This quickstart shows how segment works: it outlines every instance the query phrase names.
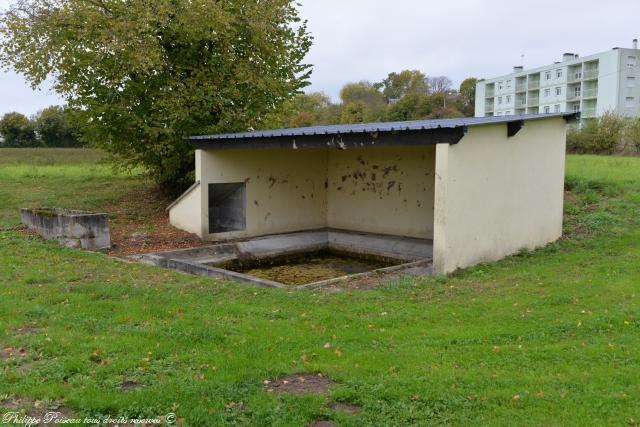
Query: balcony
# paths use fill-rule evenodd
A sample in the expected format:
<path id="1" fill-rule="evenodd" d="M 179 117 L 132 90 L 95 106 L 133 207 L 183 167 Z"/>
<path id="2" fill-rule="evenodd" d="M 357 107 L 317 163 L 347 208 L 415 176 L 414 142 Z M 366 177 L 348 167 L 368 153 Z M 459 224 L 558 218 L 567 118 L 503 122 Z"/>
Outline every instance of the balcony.
<path id="1" fill-rule="evenodd" d="M 539 98 L 537 97 L 529 97 L 527 104 L 527 105 L 531 107 L 534 106 L 538 106 L 539 104 Z"/>
<path id="2" fill-rule="evenodd" d="M 583 92 L 583 98 L 593 98 L 597 97 L 598 88 L 591 88 L 589 89 L 584 89 Z"/>
<path id="3" fill-rule="evenodd" d="M 599 70 L 597 69 L 588 69 L 590 70 L 585 70 L 583 74 L 583 78 L 584 80 L 597 79 L 599 74 Z"/>
<path id="4" fill-rule="evenodd" d="M 531 90 L 535 90 L 539 89 L 540 85 L 540 82 L 538 81 L 530 81 L 528 84 L 528 89 Z"/>
<path id="5" fill-rule="evenodd" d="M 519 83 L 517 84 L 516 85 L 516 91 L 517 93 L 522 92 L 526 92 L 527 88 L 527 84 L 525 83 Z"/>
<path id="6" fill-rule="evenodd" d="M 571 73 L 568 76 L 568 83 L 573 83 L 580 82 L 582 79 L 582 72 L 578 71 L 579 72 Z"/>
<path id="7" fill-rule="evenodd" d="M 581 112 L 581 117 L 584 118 L 592 118 L 596 117 L 596 108 L 594 107 L 585 107 Z"/>
<path id="8" fill-rule="evenodd" d="M 495 95 L 495 91 L 493 90 L 489 91 L 486 91 L 485 94 L 485 98 L 493 98 Z"/>
<path id="9" fill-rule="evenodd" d="M 485 107 L 485 113 L 492 113 L 494 110 L 494 105 L 492 104 L 486 104 Z"/>
<path id="10" fill-rule="evenodd" d="M 518 108 L 525 108 L 527 104 L 526 99 L 516 99 L 515 103 L 515 107 Z"/>
<path id="11" fill-rule="evenodd" d="M 567 100 L 570 101 L 579 100 L 581 96 L 581 92 L 579 91 L 577 92 L 573 91 L 569 91 L 567 95 Z"/>

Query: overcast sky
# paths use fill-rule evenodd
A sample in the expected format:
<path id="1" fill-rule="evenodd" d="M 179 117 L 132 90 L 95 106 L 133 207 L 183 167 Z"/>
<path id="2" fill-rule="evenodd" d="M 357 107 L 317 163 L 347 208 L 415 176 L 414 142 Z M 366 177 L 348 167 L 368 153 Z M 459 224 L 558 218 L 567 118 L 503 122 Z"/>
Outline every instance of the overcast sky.
<path id="1" fill-rule="evenodd" d="M 467 76 L 492 77 L 509 73 L 513 65 L 519 65 L 523 53 L 525 68 L 541 66 L 560 60 L 562 52 L 575 52 L 583 56 L 610 49 L 615 46 L 630 47 L 633 38 L 640 38 L 640 2 L 636 0 L 584 0 L 575 2 L 552 0 L 540 0 L 526 4 L 509 0 L 451 0 L 438 2 L 421 0 L 302 0 L 302 15 L 309 21 L 309 27 L 315 38 L 308 60 L 314 67 L 311 90 L 324 92 L 337 99 L 340 88 L 345 82 L 362 80 L 379 81 L 390 72 L 405 69 L 419 69 L 429 75 L 448 75 L 457 86 Z M 49 105 L 61 102 L 47 85 L 34 93 L 19 75 L 0 72 L 0 114 L 14 110 L 29 114 Z M 12 1 L 0 0 L 0 10 Z"/>

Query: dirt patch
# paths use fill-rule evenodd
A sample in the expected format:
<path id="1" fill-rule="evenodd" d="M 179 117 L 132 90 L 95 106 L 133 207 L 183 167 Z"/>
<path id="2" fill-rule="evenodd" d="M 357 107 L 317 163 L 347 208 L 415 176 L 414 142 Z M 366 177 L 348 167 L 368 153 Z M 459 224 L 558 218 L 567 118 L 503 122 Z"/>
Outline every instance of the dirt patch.
<path id="1" fill-rule="evenodd" d="M 27 356 L 28 354 L 27 350 L 23 348 L 17 348 L 8 347 L 0 349 L 0 359 L 6 360 L 9 359 L 21 359 Z"/>
<path id="2" fill-rule="evenodd" d="M 13 331 L 14 335 L 33 335 L 39 333 L 42 329 L 36 326 L 36 325 L 28 324 L 30 325 L 25 325 L 18 328 Z"/>
<path id="3" fill-rule="evenodd" d="M 170 225 L 168 214 L 164 209 L 173 201 L 163 193 L 147 184 L 142 188 L 127 192 L 118 202 L 105 206 L 101 210 L 109 214 L 110 232 L 113 247 L 107 253 L 114 256 L 124 257 L 138 254 L 201 246 L 207 244 L 194 235 L 176 228 Z"/>
<path id="4" fill-rule="evenodd" d="M 338 412 L 342 412 L 351 415 L 356 414 L 362 411 L 362 409 L 360 406 L 348 403 L 342 402 L 336 402 L 331 405 L 331 409 L 334 411 Z"/>
<path id="5" fill-rule="evenodd" d="M 28 363 L 23 363 L 15 367 L 15 372 L 19 374 L 24 374 L 29 372 L 32 368 L 34 364 L 33 362 L 26 362 Z"/>
<path id="6" fill-rule="evenodd" d="M 109 214 L 109 225 L 112 248 L 105 252 L 110 255 L 125 258 L 129 255 L 133 255 L 202 246 L 208 244 L 195 235 L 178 229 L 169 224 L 169 216 L 165 209 L 171 202 L 170 198 L 147 183 L 135 190 L 129 191 L 114 203 L 96 208 L 95 210 Z M 20 224 L 13 229 L 25 236 L 30 236 L 41 239 L 40 235 Z"/>
<path id="7" fill-rule="evenodd" d="M 320 421 L 316 421 L 309 426 L 311 427 L 332 427 L 335 425 L 332 421 L 324 420 L 318 420 Z"/>
<path id="8" fill-rule="evenodd" d="M 15 415 L 18 419 L 8 422 L 12 424 L 28 424 L 34 426 L 55 426 L 60 425 L 60 420 L 72 418 L 72 411 L 59 403 L 54 401 L 42 401 L 36 400 L 26 397 L 10 397 L 0 401 L 0 407 L 20 413 Z M 28 417 L 31 419 L 25 419 L 22 417 Z"/>
<path id="9" fill-rule="evenodd" d="M 118 387 L 119 390 L 126 391 L 140 389 L 144 387 L 144 385 L 140 383 L 135 381 L 127 380 L 128 381 L 123 381 Z"/>
<path id="10" fill-rule="evenodd" d="M 299 373 L 273 380 L 264 380 L 264 387 L 266 391 L 278 394 L 284 393 L 297 394 L 326 394 L 335 383 L 322 374 L 304 373 Z"/>

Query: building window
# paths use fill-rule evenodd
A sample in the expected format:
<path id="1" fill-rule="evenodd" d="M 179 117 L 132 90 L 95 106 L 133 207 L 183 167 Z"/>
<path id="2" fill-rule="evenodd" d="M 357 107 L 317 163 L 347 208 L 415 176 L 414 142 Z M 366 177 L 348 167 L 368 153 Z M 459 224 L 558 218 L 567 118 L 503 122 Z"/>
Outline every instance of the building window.
<path id="1" fill-rule="evenodd" d="M 562 88 L 560 87 L 556 87 L 555 90 L 556 96 L 558 96 L 562 95 Z"/>
<path id="2" fill-rule="evenodd" d="M 550 80 L 551 78 L 551 73 L 552 72 L 548 71 L 546 72 L 545 73 L 545 80 Z"/>
<path id="3" fill-rule="evenodd" d="M 503 88 L 503 83 L 502 81 L 498 83 L 498 90 L 502 90 Z"/>
<path id="4" fill-rule="evenodd" d="M 573 112 L 576 113 L 580 111 L 580 105 L 578 104 L 574 104 L 573 107 Z"/>
<path id="5" fill-rule="evenodd" d="M 506 98 L 506 102 L 507 104 L 511 102 L 511 95 L 507 95 Z"/>
<path id="6" fill-rule="evenodd" d="M 626 97 L 626 108 L 634 108 L 635 104 L 635 98 L 633 97 Z"/>
<path id="7" fill-rule="evenodd" d="M 503 99 L 501 95 L 499 98 L 498 96 L 498 104 L 502 104 Z"/>
<path id="8" fill-rule="evenodd" d="M 507 80 L 506 83 L 506 88 L 508 89 L 512 88 L 511 87 L 512 80 Z"/>
<path id="9" fill-rule="evenodd" d="M 545 106 L 544 109 L 544 113 L 546 114 L 550 113 L 550 108 L 549 106 Z"/>
<path id="10" fill-rule="evenodd" d="M 560 106 L 561 105 L 558 104 L 554 105 L 554 111 L 555 113 L 559 113 L 560 111 Z"/>
<path id="11" fill-rule="evenodd" d="M 630 69 L 631 68 L 635 67 L 636 63 L 636 56 L 628 56 L 627 65 Z"/>
<path id="12" fill-rule="evenodd" d="M 217 183 L 208 185 L 209 227 L 209 234 L 242 230 L 246 229 L 246 186 L 244 182 L 239 183 Z"/>
<path id="13" fill-rule="evenodd" d="M 556 78 L 562 78 L 563 73 L 562 69 L 558 69 L 557 71 L 556 69 Z"/>
<path id="14" fill-rule="evenodd" d="M 582 87 L 578 86 L 574 88 L 574 93 L 576 97 L 580 97 L 581 95 L 581 88 Z"/>
<path id="15" fill-rule="evenodd" d="M 631 88 L 635 87 L 636 83 L 636 78 L 634 77 L 627 77 L 626 82 L 626 87 Z"/>
<path id="16" fill-rule="evenodd" d="M 548 87 L 546 90 L 545 88 L 544 95 L 545 97 L 549 97 L 551 92 L 550 93 L 550 89 Z"/>
<path id="17" fill-rule="evenodd" d="M 505 112 L 505 115 L 511 115 L 511 111 L 509 110 Z"/>

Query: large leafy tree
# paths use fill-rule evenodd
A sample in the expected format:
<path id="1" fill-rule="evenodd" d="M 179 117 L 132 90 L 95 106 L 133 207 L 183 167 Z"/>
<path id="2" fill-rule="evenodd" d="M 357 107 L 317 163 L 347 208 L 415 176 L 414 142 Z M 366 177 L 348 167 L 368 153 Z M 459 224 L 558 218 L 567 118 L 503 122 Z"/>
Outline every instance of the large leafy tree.
<path id="1" fill-rule="evenodd" d="M 392 71 L 383 81 L 377 84 L 377 86 L 382 88 L 382 92 L 387 100 L 398 100 L 408 95 L 412 94 L 427 95 L 429 90 L 427 76 L 419 70 L 404 70 L 398 73 Z"/>
<path id="2" fill-rule="evenodd" d="M 188 135 L 259 128 L 285 102 L 307 85 L 311 67 L 302 63 L 312 41 L 305 22 L 300 21 L 295 0 L 17 0 L 0 19 L 0 59 L 4 65 L 24 74 L 34 87 L 40 85 L 48 78 L 54 78 L 54 88 L 78 114 L 85 139 L 95 142 L 112 152 L 123 166 L 146 166 L 158 181 L 175 190 L 189 183 L 193 159 L 190 147 L 182 138 Z"/>

